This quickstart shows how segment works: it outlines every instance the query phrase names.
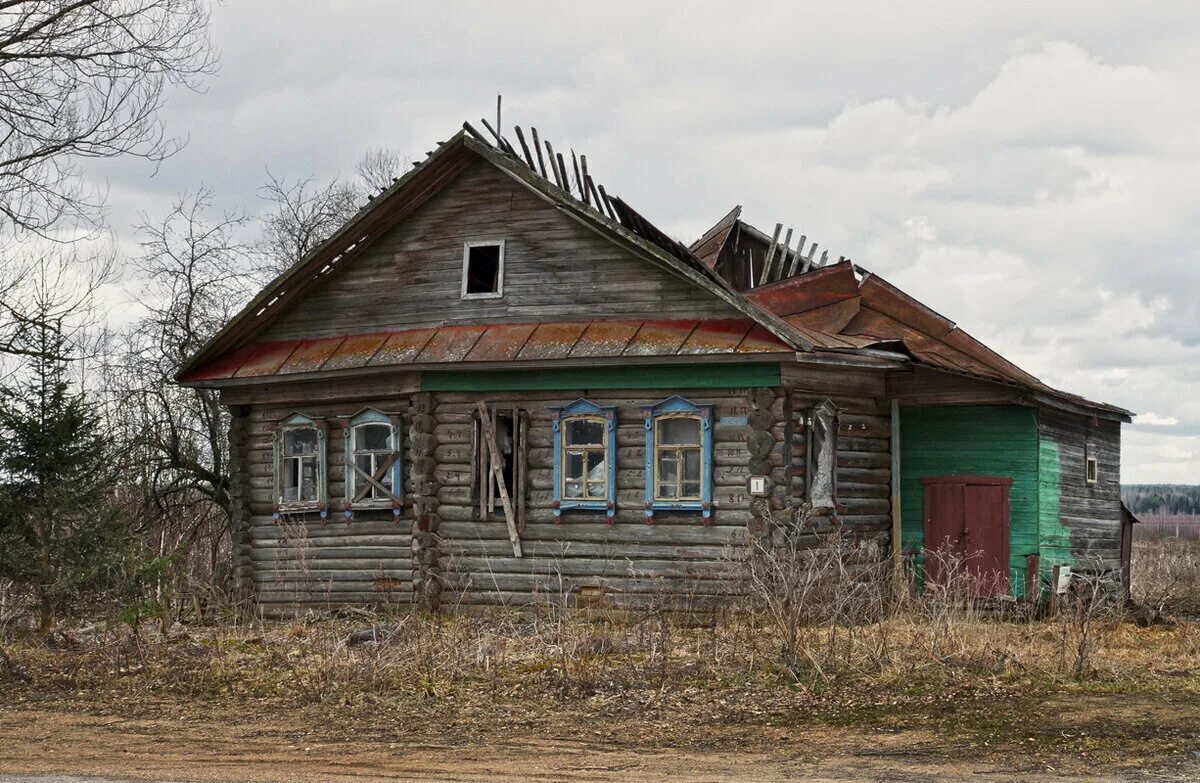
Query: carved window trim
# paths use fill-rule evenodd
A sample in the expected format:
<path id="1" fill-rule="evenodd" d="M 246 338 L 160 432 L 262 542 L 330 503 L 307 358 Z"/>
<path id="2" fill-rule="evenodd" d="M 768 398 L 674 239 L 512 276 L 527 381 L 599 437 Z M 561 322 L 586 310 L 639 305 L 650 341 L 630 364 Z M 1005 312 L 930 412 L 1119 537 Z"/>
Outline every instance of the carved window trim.
<path id="1" fill-rule="evenodd" d="M 712 497 L 713 493 L 713 404 L 696 404 L 680 396 L 674 396 L 651 406 L 643 406 L 645 437 L 645 515 L 649 522 L 657 511 L 700 511 L 703 519 L 711 519 L 713 509 Z M 657 497 L 658 481 L 658 450 L 656 443 L 658 436 L 658 421 L 671 418 L 691 418 L 699 421 L 701 433 L 700 494 L 699 498 L 667 499 Z"/>

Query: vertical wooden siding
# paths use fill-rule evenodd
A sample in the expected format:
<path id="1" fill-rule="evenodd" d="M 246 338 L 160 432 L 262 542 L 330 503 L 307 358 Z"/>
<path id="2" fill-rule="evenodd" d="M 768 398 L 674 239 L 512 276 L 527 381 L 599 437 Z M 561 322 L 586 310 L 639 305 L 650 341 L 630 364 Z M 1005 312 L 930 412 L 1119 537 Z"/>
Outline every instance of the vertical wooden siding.
<path id="1" fill-rule="evenodd" d="M 265 330 L 262 340 L 283 340 L 456 323 L 527 322 L 637 316 L 662 317 L 741 316 L 733 308 L 694 285 L 631 256 L 569 218 L 490 165 L 482 162 L 472 165 L 423 207 L 373 242 L 373 246 L 291 308 Z M 460 291 L 464 241 L 506 240 L 503 297 L 462 301 Z"/>
<path id="2" fill-rule="evenodd" d="M 1042 409 L 1039 418 L 1040 431 L 1041 507 L 1040 520 L 1044 574 L 1056 563 L 1068 564 L 1079 570 L 1110 572 L 1119 568 L 1121 515 L 1120 508 L 1120 423 Z M 1085 456 L 1089 444 L 1098 462 L 1098 481 L 1094 484 L 1086 483 Z"/>
<path id="3" fill-rule="evenodd" d="M 902 407 L 901 412 L 901 500 L 903 547 L 906 552 L 918 552 L 924 546 L 922 477 L 971 474 L 1013 478 L 1010 494 L 1010 583 L 1014 596 L 1024 593 L 1025 555 L 1039 553 L 1039 439 L 1036 410 L 1017 406 L 955 406 L 951 407 Z"/>

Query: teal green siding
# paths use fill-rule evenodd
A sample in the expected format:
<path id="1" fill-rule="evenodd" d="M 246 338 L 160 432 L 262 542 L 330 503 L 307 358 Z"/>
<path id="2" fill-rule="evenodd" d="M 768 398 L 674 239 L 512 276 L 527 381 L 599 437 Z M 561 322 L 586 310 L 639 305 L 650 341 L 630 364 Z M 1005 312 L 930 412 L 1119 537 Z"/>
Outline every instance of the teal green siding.
<path id="1" fill-rule="evenodd" d="M 423 372 L 421 384 L 423 391 L 493 391 L 606 389 L 719 388 L 781 386 L 781 373 L 779 364 L 758 363 L 740 364 L 702 364 L 698 362 L 691 365 L 634 365 L 622 367 L 604 367 L 518 370 Z"/>
<path id="2" fill-rule="evenodd" d="M 1025 555 L 1039 552 L 1039 493 L 1044 489 L 1039 480 L 1039 434 L 1035 409 L 1016 406 L 955 406 L 951 407 L 907 407 L 901 409 L 901 491 L 902 545 L 905 551 L 919 551 L 923 545 L 923 502 L 922 477 L 967 474 L 1008 477 L 1014 479 L 1010 491 L 1010 583 L 1014 596 L 1024 593 Z"/>
<path id="3" fill-rule="evenodd" d="M 1042 437 L 1040 441 L 1039 456 L 1040 475 L 1039 488 L 1039 533 L 1041 545 L 1041 572 L 1048 578 L 1055 564 L 1075 565 L 1069 530 L 1062 525 L 1060 514 L 1062 483 L 1062 469 L 1058 444 L 1048 437 Z"/>

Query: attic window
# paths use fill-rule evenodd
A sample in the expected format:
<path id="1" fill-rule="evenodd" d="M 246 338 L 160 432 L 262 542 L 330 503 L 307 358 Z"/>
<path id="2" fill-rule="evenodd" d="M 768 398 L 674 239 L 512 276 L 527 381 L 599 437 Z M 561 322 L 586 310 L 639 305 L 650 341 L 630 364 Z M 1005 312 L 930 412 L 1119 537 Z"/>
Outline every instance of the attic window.
<path id="1" fill-rule="evenodd" d="M 500 298 L 503 293 L 504 255 L 504 240 L 483 242 L 469 242 L 464 244 L 463 267 L 461 294 L 462 299 L 477 299 Z"/>

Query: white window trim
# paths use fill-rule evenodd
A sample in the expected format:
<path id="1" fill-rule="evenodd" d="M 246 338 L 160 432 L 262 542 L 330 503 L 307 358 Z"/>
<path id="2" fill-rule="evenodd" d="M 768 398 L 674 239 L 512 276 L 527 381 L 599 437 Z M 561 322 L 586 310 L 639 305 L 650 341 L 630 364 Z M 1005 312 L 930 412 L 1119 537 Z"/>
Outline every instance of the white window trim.
<path id="1" fill-rule="evenodd" d="M 498 240 L 484 240 L 464 243 L 460 291 L 460 295 L 462 300 L 495 299 L 502 298 L 504 287 L 505 265 L 505 239 Z M 499 259 L 497 277 L 497 290 L 493 292 L 467 293 L 470 248 L 483 246 L 499 246 Z"/>

